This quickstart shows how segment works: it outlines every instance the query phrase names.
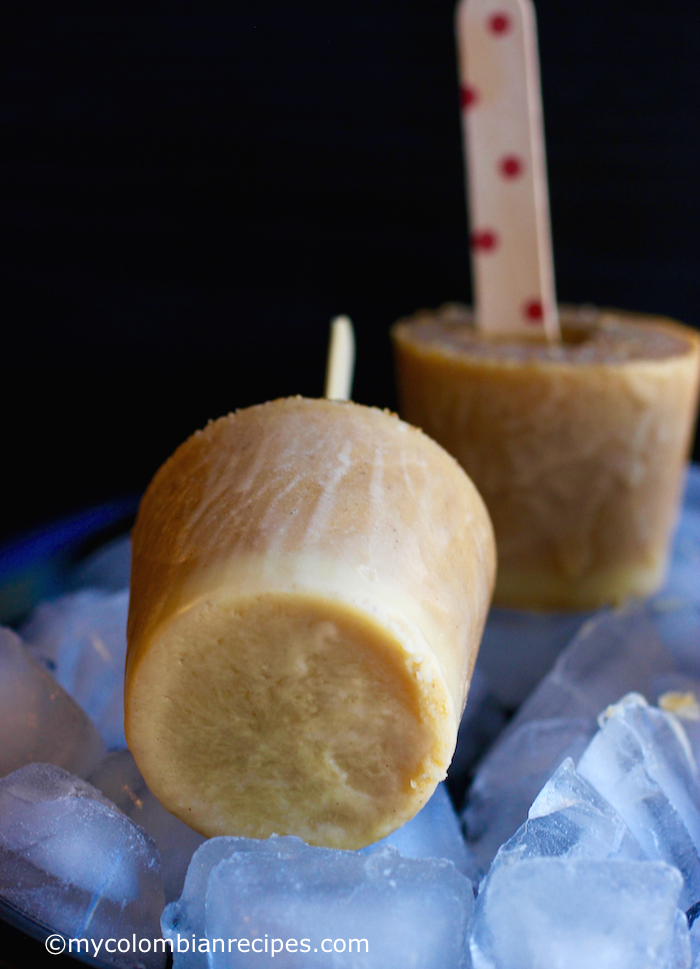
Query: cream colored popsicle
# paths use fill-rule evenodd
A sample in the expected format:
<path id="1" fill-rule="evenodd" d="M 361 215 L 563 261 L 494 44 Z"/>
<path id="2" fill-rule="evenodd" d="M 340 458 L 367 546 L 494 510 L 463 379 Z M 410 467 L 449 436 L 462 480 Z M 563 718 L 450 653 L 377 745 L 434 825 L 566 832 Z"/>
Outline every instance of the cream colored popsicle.
<path id="1" fill-rule="evenodd" d="M 493 586 L 496 558 L 492 528 L 481 497 L 455 460 L 425 435 L 388 413 L 346 402 L 291 398 L 253 407 L 217 420 L 187 440 L 159 470 L 141 502 L 134 533 L 126 679 L 126 730 L 129 746 L 151 789 L 169 810 L 206 835 L 232 834 L 263 838 L 273 834 L 295 834 L 314 844 L 354 849 L 382 838 L 414 815 L 428 799 L 449 765 Z"/>
<path id="2" fill-rule="evenodd" d="M 395 325 L 393 335 L 401 413 L 455 455 L 482 494 L 493 520 L 498 550 L 498 577 L 494 599 L 499 605 L 540 609 L 587 609 L 654 592 L 663 582 L 697 407 L 700 360 L 700 337 L 694 330 L 665 319 L 612 311 L 561 309 L 562 343 L 546 345 L 510 338 L 491 340 L 476 331 L 469 309 L 452 305 L 435 312 L 424 311 Z"/>

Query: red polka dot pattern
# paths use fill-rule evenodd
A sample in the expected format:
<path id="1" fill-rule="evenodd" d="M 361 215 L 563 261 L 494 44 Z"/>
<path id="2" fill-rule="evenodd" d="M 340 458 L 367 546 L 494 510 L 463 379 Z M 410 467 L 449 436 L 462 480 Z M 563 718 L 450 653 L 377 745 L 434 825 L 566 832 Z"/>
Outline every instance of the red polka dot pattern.
<path id="1" fill-rule="evenodd" d="M 524 314 L 528 323 L 534 324 L 538 324 L 542 322 L 544 315 L 543 307 L 541 301 L 538 299 L 534 299 L 527 302 L 524 307 Z"/>
<path id="2" fill-rule="evenodd" d="M 506 14 L 493 14 L 488 20 L 488 27 L 491 32 L 498 35 L 503 35 L 509 32 L 511 25 L 511 18 Z"/>
<path id="3" fill-rule="evenodd" d="M 499 171 L 504 178 L 511 179 L 519 177 L 524 172 L 524 163 L 521 158 L 515 155 L 507 155 L 500 160 L 499 165 Z"/>
<path id="4" fill-rule="evenodd" d="M 468 86 L 460 86 L 460 104 L 463 109 L 469 108 L 474 106 L 478 99 L 476 90 L 472 87 Z"/>
<path id="5" fill-rule="evenodd" d="M 495 250 L 498 245 L 498 238 L 496 234 L 493 230 L 486 229 L 476 231 L 471 234 L 471 246 L 474 251 L 485 252 L 490 252 Z"/>
<path id="6" fill-rule="evenodd" d="M 535 26 L 528 0 L 464 0 L 456 22 L 460 75 L 461 126 L 467 158 L 478 163 L 466 166 L 470 207 L 470 257 L 480 305 L 477 315 L 484 333 L 508 333 L 523 339 L 557 338 L 558 332 L 549 231 L 540 209 L 547 192 L 546 176 L 538 162 L 543 152 L 537 63 Z"/>

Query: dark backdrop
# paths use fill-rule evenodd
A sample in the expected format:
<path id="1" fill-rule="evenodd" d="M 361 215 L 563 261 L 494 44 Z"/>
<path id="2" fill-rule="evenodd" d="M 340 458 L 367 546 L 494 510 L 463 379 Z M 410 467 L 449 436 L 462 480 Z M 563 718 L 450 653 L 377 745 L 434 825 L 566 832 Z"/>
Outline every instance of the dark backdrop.
<path id="1" fill-rule="evenodd" d="M 451 0 L 247 0 L 246 4 L 147 0 L 4 0 L 0 14 L 0 108 L 5 145 L 0 154 L 2 341 L 2 538 L 93 502 L 142 489 L 161 461 L 195 428 L 226 411 L 287 393 L 321 395 L 328 318 L 347 311 L 356 323 L 359 354 L 354 398 L 383 406 L 395 405 L 387 329 L 399 315 L 470 295 Z M 558 296 L 667 314 L 700 325 L 700 138 L 700 8 L 695 0 L 589 0 L 584 4 L 538 0 Z"/>

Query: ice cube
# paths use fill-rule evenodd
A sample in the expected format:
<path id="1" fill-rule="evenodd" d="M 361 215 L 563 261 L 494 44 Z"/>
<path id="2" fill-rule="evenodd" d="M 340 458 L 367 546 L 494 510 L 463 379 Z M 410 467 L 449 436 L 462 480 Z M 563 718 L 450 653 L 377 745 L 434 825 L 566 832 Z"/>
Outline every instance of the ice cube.
<path id="1" fill-rule="evenodd" d="M 149 789 L 129 750 L 109 753 L 88 777 L 88 781 L 153 838 L 158 848 L 162 862 L 162 872 L 166 901 L 172 901 L 180 896 L 188 866 L 195 851 L 206 839 L 167 811 Z"/>
<path id="2" fill-rule="evenodd" d="M 476 902 L 471 946 L 474 969 L 549 969 L 555 967 L 579 969 L 666 969 L 675 963 L 677 969 L 689 969 L 687 932 L 676 912 L 683 881 L 677 869 L 664 863 L 647 861 L 534 858 L 499 867 L 487 881 Z M 686 963 L 677 963 L 685 944 Z"/>
<path id="3" fill-rule="evenodd" d="M 105 753 L 104 744 L 96 728 L 89 718 L 48 672 L 36 663 L 18 636 L 11 630 L 0 627 L 0 734 L 2 741 L 0 748 L 0 778 L 30 763 L 38 761 L 54 764 L 84 777 L 96 764 Z"/>
<path id="4" fill-rule="evenodd" d="M 645 860 L 646 856 L 620 816 L 595 788 L 576 773 L 572 758 L 567 758 L 550 779 L 532 804 L 526 821 L 510 839 L 499 850 L 489 872 L 489 878 L 501 864 L 511 864 L 532 857 L 587 858 L 593 860 L 620 858 L 631 860 Z"/>
<path id="5" fill-rule="evenodd" d="M 510 710 L 518 707 L 547 673 L 556 659 L 592 613 L 543 613 L 494 608 L 490 611 L 484 631 L 478 659 L 478 667 L 492 683 L 495 697 Z"/>
<path id="6" fill-rule="evenodd" d="M 430 800 L 416 816 L 386 838 L 361 850 L 362 854 L 370 854 L 386 845 L 393 846 L 404 858 L 442 858 L 452 861 L 459 872 L 469 876 L 473 868 L 457 816 L 454 810 L 446 785 L 442 782 L 437 788 Z"/>
<path id="7" fill-rule="evenodd" d="M 70 587 L 75 590 L 85 588 L 97 588 L 113 591 L 117 591 L 129 588 L 130 576 L 131 544 L 130 537 L 126 535 L 115 539 L 100 547 L 73 570 L 69 579 Z"/>
<path id="8" fill-rule="evenodd" d="M 700 899 L 700 787 L 697 770 L 688 741 L 674 716 L 649 706 L 639 694 L 631 694 L 605 712 L 602 726 L 580 759 L 578 770 L 616 809 L 649 857 L 669 862 L 680 870 L 685 880 L 683 903 L 685 907 Z"/>
<path id="9" fill-rule="evenodd" d="M 332 965 L 341 969 L 455 969 L 469 965 L 467 938 L 473 900 L 471 884 L 446 861 L 404 859 L 388 845 L 366 858 L 355 853 L 307 847 L 294 859 L 294 866 L 282 863 L 274 852 L 234 854 L 214 867 L 207 886 L 205 924 L 207 937 L 214 950 L 214 940 L 240 939 L 248 942 L 268 940 L 271 952 L 276 949 L 275 965 L 321 967 Z M 211 969 L 246 965 L 250 957 L 234 948 L 231 952 L 216 950 L 209 956 Z"/>
<path id="10" fill-rule="evenodd" d="M 159 858 L 153 840 L 89 784 L 52 765 L 32 764 L 0 780 L 0 895 L 34 919 L 69 938 L 82 938 L 94 941 L 137 937 L 152 942 L 160 936 L 158 922 L 164 900 Z M 99 955 L 119 965 L 133 966 L 137 960 L 133 955 L 116 953 L 109 957 L 102 950 Z M 156 954 L 152 951 L 137 958 L 147 966 L 159 967 L 165 962 L 163 952 Z"/>
<path id="11" fill-rule="evenodd" d="M 560 718 L 541 721 L 529 721 L 522 724 L 516 731 L 501 737 L 483 761 L 468 792 L 465 810 L 462 815 L 468 847 L 474 854 L 480 875 L 485 874 L 499 848 L 524 823 L 530 807 L 547 780 L 568 756 L 577 759 L 586 747 L 596 727 L 587 720 L 571 720 Z"/>
<path id="12" fill-rule="evenodd" d="M 274 850 L 280 860 L 292 864 L 304 845 L 299 839 L 288 837 L 271 838 L 267 841 L 233 837 L 215 837 L 205 842 L 194 854 L 187 872 L 181 897 L 165 907 L 161 917 L 161 925 L 163 936 L 172 942 L 175 953 L 175 966 L 179 969 L 207 969 L 208 963 L 206 950 L 199 952 L 189 945 L 186 950 L 182 940 L 202 939 L 205 929 L 205 902 L 207 886 L 212 870 L 222 861 L 237 853 L 249 852 L 264 853 Z"/>
<path id="13" fill-rule="evenodd" d="M 125 748 L 123 695 L 126 648 L 126 627 L 129 594 L 127 589 L 116 593 L 93 590 L 84 590 L 38 605 L 22 632 L 35 658 L 46 666 L 64 688 L 93 719 L 109 749 Z"/>
<path id="14" fill-rule="evenodd" d="M 207 951 L 192 951 L 191 940 L 224 938 L 249 939 L 260 938 L 309 939 L 310 952 L 275 954 L 275 965 L 376 967 L 468 967 L 467 934 L 473 903 L 472 885 L 448 861 L 403 859 L 389 845 L 371 854 L 310 847 L 294 837 L 274 837 L 264 841 L 235 838 L 213 838 L 194 854 L 180 901 L 167 905 L 161 921 L 164 936 L 173 942 L 176 969 L 207 969 Z M 241 954 L 235 945 L 233 951 L 209 955 L 211 967 L 244 965 L 250 954 Z M 323 939 L 342 939 L 346 942 L 345 952 L 322 953 Z M 368 953 L 349 953 L 348 939 L 367 939 Z"/>
<path id="15" fill-rule="evenodd" d="M 665 646 L 655 622 L 655 611 L 649 606 L 635 606 L 619 610 L 603 612 L 585 624 L 558 660 L 552 670 L 524 704 L 508 729 L 513 730 L 526 720 L 556 717 L 575 717 L 587 719 L 594 723 L 601 711 L 627 693 L 633 691 L 650 696 L 656 677 L 677 670 L 677 665 Z"/>

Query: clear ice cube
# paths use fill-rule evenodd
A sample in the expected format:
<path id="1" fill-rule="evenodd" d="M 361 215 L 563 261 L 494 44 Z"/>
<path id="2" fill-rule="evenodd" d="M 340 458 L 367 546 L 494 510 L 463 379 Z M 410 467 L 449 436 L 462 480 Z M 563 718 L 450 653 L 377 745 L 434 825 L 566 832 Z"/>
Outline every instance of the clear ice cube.
<path id="1" fill-rule="evenodd" d="M 138 768 L 129 750 L 110 752 L 88 776 L 88 781 L 153 838 L 158 848 L 162 862 L 162 873 L 166 902 L 172 901 L 180 896 L 187 870 L 193 854 L 206 839 L 167 811 L 149 789 Z"/>
<path id="2" fill-rule="evenodd" d="M 700 898 L 700 787 L 697 770 L 689 744 L 677 719 L 668 713 L 649 706 L 639 694 L 631 694 L 601 715 L 602 726 L 580 759 L 578 770 L 616 809 L 649 857 L 669 862 L 680 870 L 685 880 L 683 899 L 684 909 Z"/>
<path id="3" fill-rule="evenodd" d="M 636 606 L 614 611 L 604 611 L 584 625 L 538 688 L 525 702 L 508 730 L 512 730 L 527 720 L 557 717 L 577 717 L 596 722 L 598 713 L 627 693 L 635 692 L 650 696 L 657 676 L 677 670 L 676 663 L 666 647 L 655 622 L 655 611 L 647 606 Z"/>
<path id="4" fill-rule="evenodd" d="M 651 861 L 532 858 L 498 868 L 486 882 L 476 901 L 471 945 L 474 969 L 659 969 L 669 969 L 676 961 L 676 969 L 688 969 L 689 963 L 677 965 L 684 946 L 687 960 L 689 949 L 677 908 L 683 880 L 675 867 Z"/>
<path id="5" fill-rule="evenodd" d="M 206 936 L 210 950 L 214 939 L 257 939 L 297 939 L 308 939 L 309 952 L 275 952 L 275 965 L 294 966 L 380 967 L 384 969 L 411 967 L 450 969 L 470 966 L 467 939 L 473 903 L 472 885 L 448 861 L 404 859 L 389 845 L 369 854 L 311 847 L 292 837 L 271 838 L 263 842 L 237 838 L 213 838 L 194 854 L 180 901 L 167 905 L 161 921 L 164 935 L 173 941 L 176 969 L 201 969 L 245 965 L 252 955 L 235 947 L 207 955 L 200 941 Z M 322 952 L 323 939 L 345 940 L 345 951 Z M 348 950 L 349 939 L 367 939 L 367 951 L 357 952 Z M 192 952 L 192 937 L 200 947 Z"/>
<path id="6" fill-rule="evenodd" d="M 114 593 L 88 589 L 40 604 L 34 611 L 22 632 L 35 658 L 49 670 L 63 687 L 93 719 L 109 749 L 125 748 L 124 721 L 124 671 L 126 652 L 126 628 L 129 594 L 127 589 Z"/>
<path id="7" fill-rule="evenodd" d="M 557 658 L 592 613 L 546 613 L 494 608 L 489 613 L 479 652 L 478 667 L 490 680 L 495 697 L 505 706 L 512 709 L 520 705 L 550 669 Z"/>
<path id="8" fill-rule="evenodd" d="M 535 857 L 586 858 L 593 860 L 620 858 L 631 860 L 643 860 L 647 857 L 623 820 L 599 792 L 576 772 L 572 758 L 567 758 L 550 779 L 532 804 L 526 821 L 518 830 L 499 850 L 489 872 L 489 878 L 499 866 Z"/>
<path id="9" fill-rule="evenodd" d="M 92 769 L 105 753 L 105 746 L 95 726 L 87 715 L 43 667 L 37 664 L 18 636 L 10 629 L 0 628 L 0 734 L 2 741 L 0 748 L 0 778 L 32 762 L 47 762 L 63 768 L 83 777 Z"/>
<path id="10" fill-rule="evenodd" d="M 164 938 L 171 941 L 174 949 L 176 969 L 207 969 L 208 963 L 206 950 L 200 952 L 190 945 L 185 950 L 184 940 L 203 939 L 205 931 L 205 905 L 207 886 L 212 871 L 219 863 L 235 854 L 244 852 L 265 853 L 274 851 L 280 861 L 293 866 L 296 858 L 304 846 L 299 839 L 288 837 L 272 838 L 266 841 L 234 837 L 215 837 L 207 841 L 194 853 L 187 872 L 181 897 L 166 906 L 161 916 L 161 927 Z"/>
<path id="11" fill-rule="evenodd" d="M 466 806 L 462 815 L 468 847 L 475 857 L 480 875 L 484 875 L 501 845 L 514 834 L 527 817 L 528 810 L 547 780 L 567 757 L 577 759 L 586 747 L 595 729 L 595 725 L 586 720 L 558 719 L 526 721 L 515 731 L 502 736 L 483 761 L 468 792 Z"/>
<path id="12" fill-rule="evenodd" d="M 388 846 L 365 858 L 354 853 L 308 847 L 297 856 L 293 866 L 282 864 L 274 854 L 235 854 L 214 867 L 207 885 L 205 927 L 209 943 L 222 939 L 266 940 L 276 948 L 275 965 L 321 967 L 332 965 L 341 969 L 452 969 L 469 966 L 467 938 L 473 900 L 471 884 L 446 861 L 405 859 Z M 246 965 L 250 957 L 238 951 L 216 951 L 209 956 L 211 969 Z M 288 939 L 298 943 L 290 948 Z"/>
<path id="13" fill-rule="evenodd" d="M 152 839 L 88 783 L 52 765 L 32 764 L 0 780 L 0 895 L 30 917 L 69 938 L 96 940 L 129 938 L 154 940 L 159 937 L 159 918 L 164 902 L 159 856 Z M 134 967 L 135 957 L 116 953 L 109 957 L 102 951 L 101 956 L 117 964 Z M 164 955 L 152 952 L 139 957 L 145 966 L 161 967 Z"/>

